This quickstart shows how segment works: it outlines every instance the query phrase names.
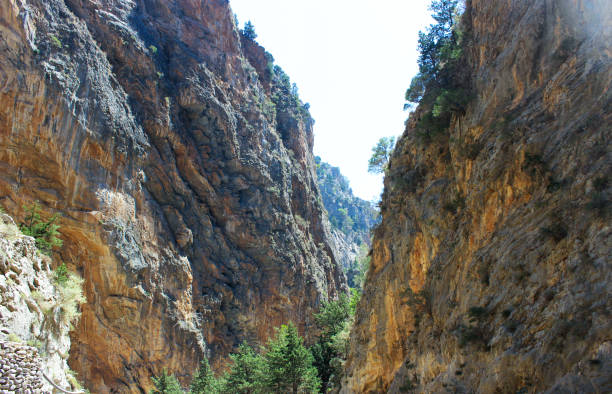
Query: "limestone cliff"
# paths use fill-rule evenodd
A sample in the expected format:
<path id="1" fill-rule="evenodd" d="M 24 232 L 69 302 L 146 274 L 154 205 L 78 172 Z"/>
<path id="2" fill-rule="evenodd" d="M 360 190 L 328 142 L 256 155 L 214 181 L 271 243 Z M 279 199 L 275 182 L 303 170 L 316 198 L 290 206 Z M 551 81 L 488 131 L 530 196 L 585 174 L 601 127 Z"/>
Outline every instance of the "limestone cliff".
<path id="1" fill-rule="evenodd" d="M 60 213 L 64 246 L 55 256 L 84 276 L 86 298 L 81 321 L 73 333 L 69 363 L 92 392 L 137 392 L 150 388 L 150 377 L 165 368 L 186 383 L 205 352 L 215 365 L 243 339 L 255 344 L 264 341 L 276 325 L 292 320 L 308 335 L 312 322 L 311 314 L 321 299 L 344 290 L 344 277 L 337 265 L 314 174 L 312 122 L 307 110 L 291 90 L 288 79 L 259 45 L 239 35 L 227 0 L 101 0 L 10 0 L 0 3 L 0 203 L 9 212 L 20 217 L 23 205 L 39 200 L 45 214 Z"/>
<path id="2" fill-rule="evenodd" d="M 422 109 L 413 113 L 390 161 L 382 203 L 382 223 L 375 232 L 371 265 L 355 321 L 343 392 L 413 392 L 442 393 L 611 392 L 612 374 L 612 230 L 610 226 L 611 166 L 612 4 L 608 1 L 555 0 L 517 1 L 468 0 L 463 23 L 471 42 L 466 53 L 475 95 L 464 114 L 455 115 L 445 135 L 425 143 L 414 130 Z"/>

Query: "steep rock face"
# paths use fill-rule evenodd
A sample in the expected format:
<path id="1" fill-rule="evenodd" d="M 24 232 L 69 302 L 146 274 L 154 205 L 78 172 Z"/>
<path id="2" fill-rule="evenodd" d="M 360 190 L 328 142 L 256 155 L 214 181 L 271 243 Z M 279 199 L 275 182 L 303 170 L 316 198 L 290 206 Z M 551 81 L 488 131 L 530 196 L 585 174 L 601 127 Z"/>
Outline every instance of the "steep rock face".
<path id="1" fill-rule="evenodd" d="M 357 310 L 343 392 L 485 392 L 609 392 L 612 388 L 612 322 L 612 231 L 610 227 L 610 180 L 612 156 L 610 151 L 612 7 L 608 1 L 471 1 L 466 5 L 465 24 L 472 40 L 468 55 L 476 95 L 464 115 L 455 117 L 447 135 L 425 144 L 414 131 L 420 110 L 413 114 L 390 162 L 382 203 L 382 223 L 374 235 L 372 260 L 363 296 Z"/>
<path id="2" fill-rule="evenodd" d="M 70 363 L 92 392 L 136 392 L 150 388 L 149 377 L 165 368 L 186 382 L 205 352 L 217 363 L 241 341 L 263 342 L 276 325 L 292 320 L 308 335 L 312 312 L 322 298 L 344 290 L 344 278 L 336 263 L 329 230 L 314 177 L 312 121 L 296 97 L 291 96 L 282 75 L 261 66 L 263 49 L 253 44 L 245 54 L 227 2 L 222 0 L 141 1 L 11 0 L 0 5 L 0 104 L 0 202 L 10 212 L 20 215 L 22 205 L 39 199 L 46 214 L 61 212 L 63 246 L 58 257 L 83 275 L 87 300 L 80 323 L 73 334 Z"/>

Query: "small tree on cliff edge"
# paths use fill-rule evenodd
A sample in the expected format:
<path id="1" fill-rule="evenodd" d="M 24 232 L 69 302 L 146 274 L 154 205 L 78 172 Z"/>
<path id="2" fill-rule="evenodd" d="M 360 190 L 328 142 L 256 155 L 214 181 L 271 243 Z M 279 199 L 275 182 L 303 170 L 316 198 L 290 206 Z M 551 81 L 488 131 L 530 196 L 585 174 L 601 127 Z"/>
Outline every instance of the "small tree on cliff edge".
<path id="1" fill-rule="evenodd" d="M 375 173 L 382 173 L 386 170 L 390 157 L 395 145 L 395 137 L 382 137 L 372 149 L 372 155 L 368 163 L 368 172 Z"/>
<path id="2" fill-rule="evenodd" d="M 257 37 L 254 27 L 250 20 L 246 22 L 242 31 L 242 34 L 244 37 L 254 41 Z"/>

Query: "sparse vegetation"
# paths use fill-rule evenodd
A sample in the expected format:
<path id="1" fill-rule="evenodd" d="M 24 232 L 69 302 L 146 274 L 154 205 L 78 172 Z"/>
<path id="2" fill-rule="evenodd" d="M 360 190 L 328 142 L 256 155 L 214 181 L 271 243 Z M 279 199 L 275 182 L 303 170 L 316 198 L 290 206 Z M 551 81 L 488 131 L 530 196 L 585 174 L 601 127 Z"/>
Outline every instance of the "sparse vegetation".
<path id="1" fill-rule="evenodd" d="M 327 212 L 332 227 L 344 233 L 349 239 L 367 249 L 367 245 L 369 238 L 369 231 L 378 218 L 378 213 L 374 208 L 370 202 L 361 199 L 354 196 L 347 179 L 341 174 L 340 169 L 322 161 L 320 157 L 315 157 L 317 177 L 317 182 L 321 191 L 322 202 Z M 365 255 L 367 251 L 362 251 L 361 255 Z"/>
<path id="2" fill-rule="evenodd" d="M 528 174 L 532 177 L 535 177 L 544 173 L 546 169 L 546 164 L 540 154 L 526 152 L 522 168 Z"/>
<path id="3" fill-rule="evenodd" d="M 484 147 L 484 143 L 477 141 L 470 143 L 461 143 L 459 146 L 459 152 L 461 156 L 470 160 L 475 160 L 478 156 Z"/>
<path id="4" fill-rule="evenodd" d="M 594 189 L 598 192 L 603 192 L 608 186 L 608 178 L 604 176 L 596 177 L 593 181 L 593 185 Z"/>
<path id="5" fill-rule="evenodd" d="M 363 290 L 363 286 L 369 267 L 371 258 L 368 254 L 368 248 L 366 244 L 361 244 L 361 248 L 359 256 L 356 257 L 352 263 L 348 268 L 346 272 L 348 284 L 350 288 L 359 291 Z"/>
<path id="6" fill-rule="evenodd" d="M 468 311 L 468 315 L 471 322 L 479 322 L 483 320 L 488 314 L 487 310 L 485 308 L 481 307 L 471 307 Z"/>
<path id="7" fill-rule="evenodd" d="M 80 318 L 80 312 L 79 308 L 82 303 L 86 302 L 86 299 L 83 294 L 83 290 L 82 286 L 84 281 L 81 277 L 74 273 L 68 271 L 67 277 L 62 284 L 59 284 L 58 288 L 60 296 L 59 306 L 61 307 L 61 313 L 62 319 L 65 324 L 73 324 Z"/>
<path id="8" fill-rule="evenodd" d="M 158 50 L 156 46 L 152 45 L 150 45 L 149 48 L 150 52 L 155 55 L 156 53 L 157 55 Z"/>

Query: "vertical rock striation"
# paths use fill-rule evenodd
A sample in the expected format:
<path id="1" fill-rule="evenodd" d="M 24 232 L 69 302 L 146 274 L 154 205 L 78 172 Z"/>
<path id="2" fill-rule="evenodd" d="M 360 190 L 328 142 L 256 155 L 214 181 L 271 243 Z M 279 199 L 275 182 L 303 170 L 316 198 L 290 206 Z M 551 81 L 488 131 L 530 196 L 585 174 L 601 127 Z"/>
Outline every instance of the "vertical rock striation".
<path id="1" fill-rule="evenodd" d="M 448 133 L 427 144 L 414 131 L 421 109 L 412 115 L 391 159 L 382 200 L 382 223 L 375 232 L 371 266 L 356 317 L 343 392 L 370 392 L 607 392 L 612 390 L 612 319 L 612 231 L 610 225 L 612 69 L 610 56 L 612 39 L 612 7 L 609 1 L 491 1 L 471 0 L 467 5 L 463 23 L 471 42 L 467 53 L 475 95 L 465 114 L 455 116 Z"/>
<path id="2" fill-rule="evenodd" d="M 150 388 L 149 377 L 165 368 L 185 383 L 206 352 L 216 364 L 243 339 L 255 344 L 265 340 L 276 325 L 292 320 L 308 335 L 312 312 L 321 299 L 345 290 L 344 277 L 337 264 L 314 173 L 312 120 L 298 98 L 291 94 L 288 79 L 259 45 L 240 37 L 227 1 L 221 0 L 112 0 L 8 0 L 0 5 L 0 179 L 0 202 L 7 211 L 19 215 L 23 204 L 39 199 L 46 214 L 60 212 L 64 246 L 56 257 L 79 271 L 84 278 L 87 300 L 80 323 L 73 333 L 70 363 L 92 392 L 136 392 Z"/>

